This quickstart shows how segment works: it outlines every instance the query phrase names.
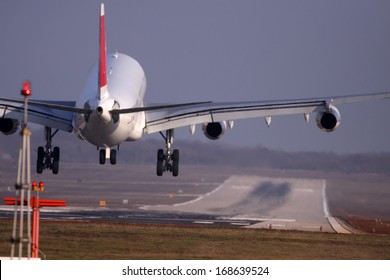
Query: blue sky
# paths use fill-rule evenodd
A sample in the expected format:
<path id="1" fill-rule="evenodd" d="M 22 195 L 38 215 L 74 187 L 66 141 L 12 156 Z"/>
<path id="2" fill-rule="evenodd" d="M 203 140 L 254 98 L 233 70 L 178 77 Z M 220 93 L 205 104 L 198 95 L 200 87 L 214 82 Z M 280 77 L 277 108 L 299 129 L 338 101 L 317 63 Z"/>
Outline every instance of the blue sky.
<path id="1" fill-rule="evenodd" d="M 153 103 L 157 102 L 176 103 L 198 101 L 249 101 L 330 96 L 390 91 L 390 1 L 335 0 L 319 1 L 202 0 L 198 1 L 174 0 L 156 1 L 149 0 L 120 1 L 106 1 L 107 47 L 109 51 L 118 51 L 134 57 L 144 68 L 148 82 L 146 102 Z M 17 97 L 22 81 L 28 79 L 32 80 L 34 99 L 76 100 L 82 91 L 86 76 L 91 66 L 98 58 L 98 21 L 100 1 L 8 1 L 0 1 L 0 67 L 1 95 L 7 97 Z M 339 153 L 362 152 L 390 152 L 389 100 L 340 106 L 341 125 L 334 133 L 324 133 L 316 127 L 314 114 L 309 124 L 305 124 L 303 116 L 285 116 L 273 118 L 271 128 L 267 128 L 263 119 L 237 121 L 233 130 L 227 132 L 223 138 L 214 144 L 227 143 L 242 146 L 262 145 L 269 148 L 291 151 L 333 151 Z M 187 128 L 179 129 L 176 134 L 177 138 L 206 140 L 199 126 L 196 135 L 191 136 Z"/>

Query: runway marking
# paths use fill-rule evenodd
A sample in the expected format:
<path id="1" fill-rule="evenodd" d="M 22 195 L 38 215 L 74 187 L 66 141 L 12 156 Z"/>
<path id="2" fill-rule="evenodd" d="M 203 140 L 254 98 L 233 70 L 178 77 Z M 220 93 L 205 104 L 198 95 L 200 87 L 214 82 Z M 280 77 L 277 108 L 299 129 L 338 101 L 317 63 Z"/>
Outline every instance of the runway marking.
<path id="1" fill-rule="evenodd" d="M 197 198 L 193 200 L 187 201 L 189 202 L 180 203 L 172 205 L 172 206 L 176 207 L 192 203 L 196 202 L 204 198 L 204 195 L 202 195 Z"/>
<path id="2" fill-rule="evenodd" d="M 193 224 L 214 224 L 214 222 L 210 221 L 194 221 Z"/>
<path id="3" fill-rule="evenodd" d="M 270 224 L 270 226 L 275 227 L 285 227 L 288 225 L 282 224 Z"/>
<path id="4" fill-rule="evenodd" d="M 322 193 L 323 199 L 323 207 L 325 215 L 329 223 L 332 228 L 336 233 L 347 234 L 351 234 L 351 232 L 342 226 L 335 218 L 331 216 L 328 206 L 326 192 L 326 181 L 324 178 L 323 183 Z"/>
<path id="5" fill-rule="evenodd" d="M 326 218 L 330 217 L 330 214 L 327 201 L 326 188 L 326 181 L 327 180 L 323 179 L 322 195 L 323 201 L 323 210 Z"/>
<path id="6" fill-rule="evenodd" d="M 240 221 L 238 220 L 253 221 L 264 222 L 268 221 L 281 222 L 296 222 L 296 219 L 277 218 L 256 217 L 247 217 L 243 216 L 245 217 L 223 217 L 223 219 L 230 220 L 235 220 Z"/>
<path id="7" fill-rule="evenodd" d="M 271 219 L 268 221 L 283 222 L 296 222 L 296 219 Z"/>
<path id="8" fill-rule="evenodd" d="M 241 223 L 234 222 L 230 223 L 231 225 L 240 226 L 249 226 L 252 224 L 248 223 Z"/>
<path id="9" fill-rule="evenodd" d="M 181 203 L 175 204 L 173 205 L 174 207 L 181 206 L 196 202 L 204 198 L 205 197 L 210 195 L 220 190 L 225 184 L 225 182 L 229 180 L 230 178 L 223 183 L 217 188 L 210 192 L 200 196 L 197 198 L 196 199 Z"/>
<path id="10" fill-rule="evenodd" d="M 224 217 L 221 219 L 230 220 L 234 220 L 238 221 L 242 220 L 249 221 L 261 222 L 269 220 L 270 219 L 264 218 L 258 218 L 242 217 Z"/>
<path id="11" fill-rule="evenodd" d="M 346 234 L 350 234 L 353 233 L 343 227 L 334 217 L 328 217 L 328 220 L 331 226 L 336 233 Z"/>

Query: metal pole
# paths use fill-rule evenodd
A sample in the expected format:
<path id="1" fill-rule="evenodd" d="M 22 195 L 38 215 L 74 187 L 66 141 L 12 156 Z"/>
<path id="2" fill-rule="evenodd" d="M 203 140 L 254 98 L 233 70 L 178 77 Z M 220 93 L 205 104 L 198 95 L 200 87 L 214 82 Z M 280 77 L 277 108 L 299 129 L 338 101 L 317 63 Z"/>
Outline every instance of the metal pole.
<path id="1" fill-rule="evenodd" d="M 39 193 L 37 190 L 37 196 L 33 197 L 33 201 L 32 205 L 33 209 L 32 232 L 32 244 L 31 248 L 32 252 L 32 258 L 38 258 L 39 256 L 39 240 L 40 220 L 40 210 Z"/>
<path id="2" fill-rule="evenodd" d="M 24 112 L 21 136 L 22 136 L 20 149 L 19 150 L 19 156 L 17 177 L 15 186 L 16 188 L 16 198 L 14 214 L 14 222 L 12 232 L 11 258 L 13 258 L 15 254 L 15 245 L 17 242 L 19 246 L 18 251 L 19 258 L 22 258 L 23 254 L 23 243 L 27 243 L 27 258 L 31 258 L 31 210 L 30 208 L 31 192 L 30 156 L 30 132 L 27 127 L 28 107 L 28 98 L 31 94 L 30 82 L 25 81 L 21 93 L 24 97 Z M 24 228 L 24 217 L 25 211 L 24 206 L 26 195 L 27 197 L 26 201 L 27 209 L 27 229 Z M 17 216 L 18 216 L 17 201 L 20 194 L 19 226 Z M 17 231 L 19 231 L 18 237 L 16 237 Z"/>

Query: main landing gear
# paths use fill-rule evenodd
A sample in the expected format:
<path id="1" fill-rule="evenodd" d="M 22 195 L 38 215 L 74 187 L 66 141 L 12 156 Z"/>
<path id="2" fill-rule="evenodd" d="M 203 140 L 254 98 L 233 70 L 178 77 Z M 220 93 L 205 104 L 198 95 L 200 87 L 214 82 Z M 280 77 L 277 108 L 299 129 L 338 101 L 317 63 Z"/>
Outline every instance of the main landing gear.
<path id="1" fill-rule="evenodd" d="M 105 149 L 100 149 L 99 154 L 99 162 L 100 164 L 104 164 L 106 163 L 106 159 L 109 159 L 110 163 L 110 164 L 115 165 L 117 161 L 117 150 L 109 148 L 103 148 Z M 118 148 L 119 150 L 119 145 Z"/>
<path id="2" fill-rule="evenodd" d="M 38 147 L 38 152 L 36 169 L 38 174 L 42 173 L 44 169 L 51 169 L 53 174 L 58 174 L 59 170 L 60 151 L 59 147 L 54 147 L 54 149 L 52 149 L 52 145 L 51 144 L 53 136 L 58 132 L 58 128 L 52 135 L 51 127 L 45 127 L 44 134 L 45 132 L 45 138 L 46 144 L 43 148 L 43 146 Z"/>
<path id="3" fill-rule="evenodd" d="M 157 155 L 157 174 L 158 176 L 162 176 L 164 171 L 165 172 L 171 172 L 174 177 L 178 176 L 179 172 L 179 150 L 175 149 L 172 153 L 171 146 L 173 142 L 174 134 L 174 133 L 173 129 L 166 131 L 166 135 L 164 136 L 160 131 L 160 133 L 165 140 L 166 144 L 165 151 L 163 149 L 159 149 Z"/>

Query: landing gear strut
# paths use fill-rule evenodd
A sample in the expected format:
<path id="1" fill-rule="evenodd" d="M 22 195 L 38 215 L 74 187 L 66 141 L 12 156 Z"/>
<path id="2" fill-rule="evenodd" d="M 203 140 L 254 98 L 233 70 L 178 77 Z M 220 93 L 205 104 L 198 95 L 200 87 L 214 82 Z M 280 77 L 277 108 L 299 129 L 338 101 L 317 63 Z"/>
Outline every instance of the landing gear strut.
<path id="1" fill-rule="evenodd" d="M 160 131 L 160 133 L 165 140 L 166 144 L 165 151 L 163 149 L 159 149 L 157 155 L 157 174 L 158 176 L 162 176 L 163 172 L 171 172 L 174 177 L 178 176 L 179 172 L 179 150 L 175 149 L 172 153 L 171 147 L 173 142 L 174 134 L 174 133 L 173 129 L 171 129 L 166 131 L 166 135 L 164 136 Z"/>
<path id="2" fill-rule="evenodd" d="M 100 164 L 104 164 L 106 163 L 106 159 L 109 159 L 110 163 L 110 164 L 115 165 L 117 161 L 117 150 L 109 148 L 104 148 L 106 149 L 100 149 L 99 154 L 99 162 Z M 118 148 L 119 150 L 119 145 Z"/>
<path id="3" fill-rule="evenodd" d="M 59 147 L 54 147 L 54 149 L 52 149 L 52 139 L 58 131 L 58 128 L 52 135 L 52 129 L 49 127 L 45 127 L 45 132 L 44 130 L 46 144 L 43 148 L 43 146 L 39 146 L 38 148 L 38 152 L 36 169 L 38 174 L 42 173 L 44 169 L 51 169 L 53 174 L 58 174 L 59 170 L 60 151 Z"/>

